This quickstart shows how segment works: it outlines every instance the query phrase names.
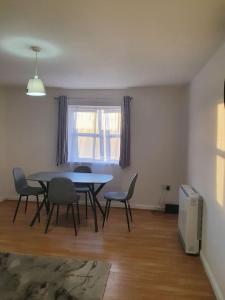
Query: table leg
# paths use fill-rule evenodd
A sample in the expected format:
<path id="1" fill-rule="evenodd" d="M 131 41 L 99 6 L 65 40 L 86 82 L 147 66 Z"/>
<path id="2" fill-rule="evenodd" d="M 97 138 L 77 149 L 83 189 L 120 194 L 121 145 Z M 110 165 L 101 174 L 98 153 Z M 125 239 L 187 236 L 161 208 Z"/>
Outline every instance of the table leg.
<path id="1" fill-rule="evenodd" d="M 104 211 L 101 206 L 97 198 L 97 194 L 101 191 L 105 184 L 103 184 L 99 185 L 99 186 L 95 192 L 95 200 L 99 209 L 102 214 L 103 218 L 104 216 Z"/>
<path id="2" fill-rule="evenodd" d="M 33 226 L 37 218 L 39 217 L 40 213 L 41 210 L 44 205 L 46 205 L 46 199 L 47 195 L 45 194 L 44 198 L 41 204 L 37 210 L 33 219 L 30 224 L 31 228 Z"/>
<path id="3" fill-rule="evenodd" d="M 47 213 L 49 213 L 50 209 L 50 202 L 48 200 L 48 194 L 49 186 L 49 182 L 47 182 L 46 198 L 46 205 Z"/>
<path id="4" fill-rule="evenodd" d="M 95 200 L 99 209 L 103 216 L 104 218 L 104 212 L 97 198 L 95 199 L 97 200 Z"/>
<path id="5" fill-rule="evenodd" d="M 41 204 L 37 210 L 30 224 L 31 228 L 33 226 L 36 220 L 40 214 L 40 212 L 44 205 L 45 205 L 47 215 L 48 215 L 50 208 L 50 204 L 47 197 L 48 193 L 48 190 L 49 184 L 47 181 L 47 186 L 43 183 L 45 182 L 39 181 L 39 183 L 45 191 L 44 198 Z"/>
<path id="6" fill-rule="evenodd" d="M 44 189 L 46 197 L 45 204 L 46 212 L 48 215 L 50 208 L 50 206 L 47 200 L 47 196 L 49 183 L 47 181 L 47 185 L 43 184 L 45 183 L 41 181 L 38 181 L 42 188 Z"/>
<path id="7" fill-rule="evenodd" d="M 97 195 L 101 190 L 105 184 L 102 184 L 98 187 L 96 191 L 95 192 L 94 184 L 90 184 L 89 187 L 90 190 L 92 195 L 93 203 L 94 223 L 95 221 L 95 232 L 98 232 L 98 225 L 97 218 L 96 205 L 96 203 L 98 207 L 104 218 L 104 212 L 97 198 Z"/>
<path id="8" fill-rule="evenodd" d="M 93 208 L 94 218 L 95 228 L 95 232 L 98 232 L 98 224 L 97 220 L 96 205 L 96 197 L 95 193 L 94 184 L 91 184 L 89 187 L 92 195 L 93 203 Z"/>

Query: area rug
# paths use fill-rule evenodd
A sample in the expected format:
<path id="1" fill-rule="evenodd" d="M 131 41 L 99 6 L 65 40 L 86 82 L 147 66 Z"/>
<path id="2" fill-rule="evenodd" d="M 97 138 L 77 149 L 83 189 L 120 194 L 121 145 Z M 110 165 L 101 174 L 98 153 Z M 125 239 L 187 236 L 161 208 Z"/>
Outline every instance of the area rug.
<path id="1" fill-rule="evenodd" d="M 110 264 L 97 261 L 81 261 L 68 258 L 21 255 L 9 253 L 0 253 L 0 299 L 3 300 L 84 300 L 102 300 L 110 269 Z"/>

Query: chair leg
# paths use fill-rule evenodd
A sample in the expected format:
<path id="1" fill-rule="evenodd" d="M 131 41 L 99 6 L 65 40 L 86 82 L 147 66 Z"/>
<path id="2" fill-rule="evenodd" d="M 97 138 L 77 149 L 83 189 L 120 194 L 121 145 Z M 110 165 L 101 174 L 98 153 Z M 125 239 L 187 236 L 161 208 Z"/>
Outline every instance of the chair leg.
<path id="1" fill-rule="evenodd" d="M 69 213 L 70 205 L 67 205 L 67 209 L 66 214 L 68 220 Z"/>
<path id="2" fill-rule="evenodd" d="M 79 206 L 79 202 L 77 199 L 76 204 L 77 208 L 78 222 L 80 225 L 80 215 Z"/>
<path id="3" fill-rule="evenodd" d="M 104 228 L 105 221 L 107 216 L 108 210 L 109 200 L 107 200 L 105 208 L 105 212 L 103 218 L 102 228 Z"/>
<path id="4" fill-rule="evenodd" d="M 38 215 L 38 220 L 40 224 L 40 211 L 39 198 L 37 194 L 36 199 L 37 211 L 39 212 Z"/>
<path id="5" fill-rule="evenodd" d="M 48 229 L 51 219 L 55 204 L 52 204 L 52 207 L 50 211 L 49 212 L 46 225 L 45 230 L 45 234 L 47 234 Z"/>
<path id="6" fill-rule="evenodd" d="M 86 220 L 88 217 L 88 213 L 87 200 L 87 192 L 85 192 L 85 198 L 86 212 Z"/>
<path id="7" fill-rule="evenodd" d="M 130 225 L 129 221 L 128 210 L 126 201 L 124 201 L 125 206 L 125 210 L 126 214 L 127 222 L 129 233 L 130 231 Z"/>
<path id="8" fill-rule="evenodd" d="M 58 225 L 59 219 L 59 204 L 57 204 L 57 208 L 56 221 L 56 225 Z"/>
<path id="9" fill-rule="evenodd" d="M 22 195 L 20 195 L 18 200 L 15 212 L 13 219 L 13 223 L 14 223 L 16 218 L 19 206 L 21 202 Z"/>
<path id="10" fill-rule="evenodd" d="M 25 209 L 25 215 L 27 211 L 28 199 L 29 196 L 27 194 L 26 198 Z"/>
<path id="11" fill-rule="evenodd" d="M 90 191 L 89 190 L 88 194 L 90 202 L 92 209 L 93 211 L 93 204 Z"/>
<path id="12" fill-rule="evenodd" d="M 47 193 L 44 193 L 44 196 L 43 201 L 45 206 L 46 214 L 48 214 L 49 209 L 48 208 L 47 197 Z"/>
<path id="13" fill-rule="evenodd" d="M 133 221 L 133 220 L 131 208 L 129 202 L 128 203 L 128 208 L 131 220 L 132 223 Z"/>
<path id="14" fill-rule="evenodd" d="M 46 198 L 44 198 L 40 205 L 38 210 L 36 212 L 30 224 L 31 228 L 33 226 L 40 213 L 41 210 L 46 203 Z"/>
<path id="15" fill-rule="evenodd" d="M 108 220 L 110 208 L 111 206 L 111 200 L 109 200 L 109 202 L 107 214 L 107 220 Z"/>
<path id="16" fill-rule="evenodd" d="M 72 211 L 73 223 L 74 225 L 75 237 L 77 234 L 76 222 L 75 218 L 74 207 L 72 203 L 71 207 Z"/>

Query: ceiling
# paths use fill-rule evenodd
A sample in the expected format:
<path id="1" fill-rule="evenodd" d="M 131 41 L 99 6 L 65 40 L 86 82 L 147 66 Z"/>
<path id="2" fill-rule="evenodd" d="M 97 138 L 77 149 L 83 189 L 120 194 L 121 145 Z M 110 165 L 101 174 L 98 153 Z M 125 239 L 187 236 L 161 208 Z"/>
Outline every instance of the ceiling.
<path id="1" fill-rule="evenodd" d="M 25 85 L 29 77 L 33 75 L 34 68 L 33 59 L 33 54 L 28 47 L 33 45 L 42 47 L 39 62 L 39 74 L 47 86 L 67 88 L 120 88 L 155 85 L 181 84 L 189 82 L 218 47 L 225 38 L 225 0 L 101 0 L 68 0 L 64 1 L 48 0 L 21 0 L 17 1 L 9 0 L 1 0 L 0 5 L 0 84 L 15 85 Z"/>

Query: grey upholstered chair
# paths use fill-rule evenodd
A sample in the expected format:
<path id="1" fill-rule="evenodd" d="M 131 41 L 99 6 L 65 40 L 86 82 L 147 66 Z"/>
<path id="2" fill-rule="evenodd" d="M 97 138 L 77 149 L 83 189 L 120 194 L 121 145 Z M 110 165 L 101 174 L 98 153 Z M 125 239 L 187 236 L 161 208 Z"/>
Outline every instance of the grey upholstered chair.
<path id="1" fill-rule="evenodd" d="M 88 198 L 89 196 L 90 203 L 92 207 L 92 200 L 90 190 L 87 184 L 77 183 L 75 183 L 76 188 L 76 192 L 80 194 L 85 194 L 85 198 L 86 212 L 86 219 L 87 217 L 88 213 L 87 204 Z M 74 168 L 74 172 L 81 173 L 92 173 L 92 171 L 90 167 L 89 166 L 81 165 Z"/>
<path id="2" fill-rule="evenodd" d="M 105 210 L 103 221 L 103 228 L 106 220 L 107 219 L 108 219 L 110 207 L 111 205 L 111 201 L 115 201 L 124 203 L 125 207 L 126 216 L 128 228 L 128 229 L 130 233 L 130 225 L 128 211 L 130 215 L 131 222 L 133 221 L 132 214 L 129 202 L 133 195 L 136 182 L 138 175 L 139 174 L 135 174 L 132 179 L 129 186 L 128 192 L 108 192 L 104 194 L 104 198 L 107 200 Z"/>
<path id="3" fill-rule="evenodd" d="M 28 185 L 23 170 L 20 168 L 17 167 L 13 169 L 13 174 L 15 187 L 16 191 L 19 195 L 19 197 L 14 215 L 13 219 L 13 223 L 15 222 L 17 214 L 21 201 L 22 197 L 26 197 L 25 212 L 25 214 L 27 210 L 28 200 L 29 196 L 36 196 L 37 209 L 39 209 L 39 195 L 44 195 L 45 193 L 44 189 L 40 187 L 32 187 Z M 39 215 L 39 222 L 40 220 L 40 213 Z"/>
<path id="4" fill-rule="evenodd" d="M 74 225 L 75 235 L 77 235 L 76 221 L 75 217 L 74 208 L 74 204 L 79 201 L 80 196 L 76 194 L 76 190 L 74 185 L 72 181 L 70 179 L 62 177 L 58 177 L 52 179 L 49 184 L 48 193 L 48 200 L 50 204 L 50 209 L 47 220 L 45 231 L 46 234 L 48 230 L 48 229 L 51 219 L 53 211 L 55 206 L 57 206 L 57 212 L 56 223 L 58 224 L 59 213 L 59 209 L 60 205 L 65 205 L 70 207 L 72 211 L 73 223 Z"/>

